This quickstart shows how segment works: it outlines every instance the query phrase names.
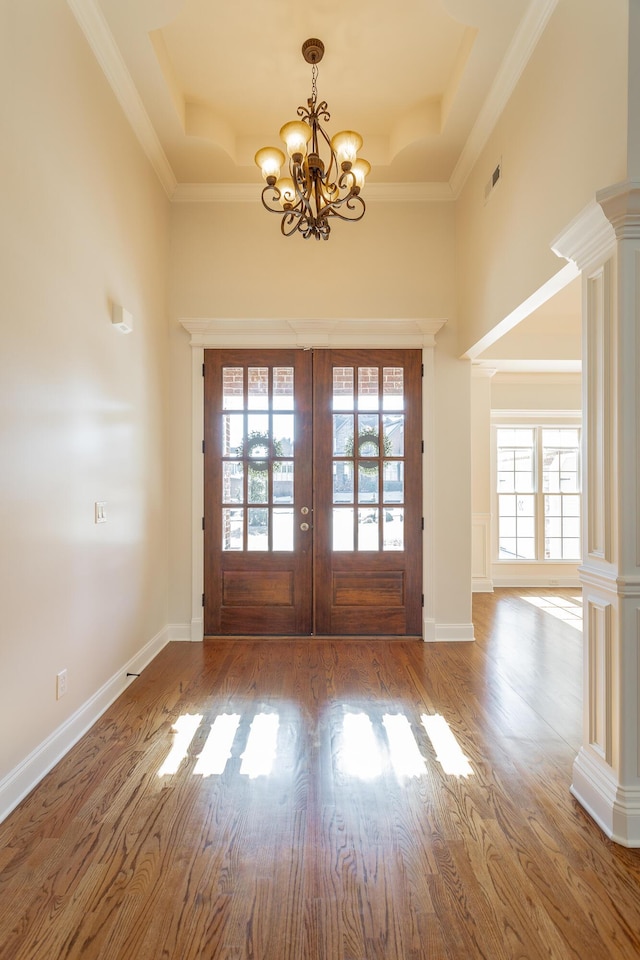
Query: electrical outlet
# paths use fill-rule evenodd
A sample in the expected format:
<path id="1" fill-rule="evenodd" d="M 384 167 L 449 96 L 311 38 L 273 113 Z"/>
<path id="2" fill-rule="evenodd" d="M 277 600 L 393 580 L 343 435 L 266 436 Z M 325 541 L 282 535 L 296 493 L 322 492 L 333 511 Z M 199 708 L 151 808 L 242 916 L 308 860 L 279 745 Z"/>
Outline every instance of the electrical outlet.
<path id="1" fill-rule="evenodd" d="M 68 670 L 64 669 L 57 674 L 56 679 L 56 699 L 62 698 L 67 692 L 67 671 Z"/>

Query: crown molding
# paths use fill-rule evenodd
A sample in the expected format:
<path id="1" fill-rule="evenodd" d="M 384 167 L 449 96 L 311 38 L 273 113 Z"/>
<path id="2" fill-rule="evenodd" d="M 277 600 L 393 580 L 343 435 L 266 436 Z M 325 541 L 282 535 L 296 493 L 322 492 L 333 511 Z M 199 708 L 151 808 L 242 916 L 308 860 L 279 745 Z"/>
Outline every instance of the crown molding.
<path id="1" fill-rule="evenodd" d="M 458 198 L 489 137 L 494 129 L 547 24 L 557 5 L 560 0 L 531 0 L 530 5 L 516 33 L 501 65 L 455 167 L 450 182 L 454 200 Z"/>
<path id="2" fill-rule="evenodd" d="M 594 200 L 590 202 L 552 242 L 551 249 L 557 256 L 566 260 L 580 271 L 587 270 L 608 260 L 615 247 L 615 232 L 599 203 Z"/>
<path id="3" fill-rule="evenodd" d="M 582 361 L 578 359 L 494 359 L 490 358 L 485 361 L 481 361 L 481 365 L 484 364 L 503 380 L 506 375 L 513 375 L 519 378 L 531 374 L 537 378 L 541 375 L 570 375 L 576 375 L 579 379 L 582 369 Z"/>
<path id="4" fill-rule="evenodd" d="M 261 180 L 253 183 L 179 183 L 171 195 L 172 202 L 180 203 L 199 202 L 217 203 L 230 202 L 236 203 L 243 202 L 255 203 L 259 198 L 261 189 Z M 376 202 L 447 202 L 455 199 L 448 183 L 442 182 L 419 183 L 367 183 L 362 197 L 367 203 Z"/>
<path id="5" fill-rule="evenodd" d="M 179 323 L 190 335 L 191 347 L 218 348 L 331 348 L 348 348 L 369 346 L 384 349 L 433 347 L 438 332 L 447 321 L 442 319 L 283 319 L 279 320 L 263 318 L 211 318 L 207 319 L 180 319 Z"/>
<path id="6" fill-rule="evenodd" d="M 67 0 L 67 3 L 91 48 L 145 153 L 152 165 L 168 197 L 174 193 L 177 181 L 133 80 L 121 55 L 115 40 L 106 20 L 96 0 Z"/>

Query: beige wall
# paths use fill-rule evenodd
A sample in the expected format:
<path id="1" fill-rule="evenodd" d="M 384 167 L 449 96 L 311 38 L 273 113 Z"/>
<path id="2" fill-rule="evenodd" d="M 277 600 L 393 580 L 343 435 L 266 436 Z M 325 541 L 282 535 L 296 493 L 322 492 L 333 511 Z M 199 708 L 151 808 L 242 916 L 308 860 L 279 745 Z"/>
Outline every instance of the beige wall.
<path id="1" fill-rule="evenodd" d="M 464 575 L 469 549 L 469 484 L 468 363 L 457 361 L 454 260 L 454 209 L 451 203 L 370 203 L 363 224 L 336 224 L 328 243 L 280 237 L 279 220 L 260 208 L 256 186 L 256 204 L 190 203 L 172 205 L 171 290 L 171 460 L 172 519 L 171 532 L 171 620 L 181 624 L 190 620 L 191 541 L 186 533 L 191 526 L 191 471 L 184 466 L 190 461 L 191 433 L 185 426 L 191 405 L 191 362 L 188 338 L 177 322 L 181 319 L 237 318 L 239 326 L 246 318 L 300 319 L 341 318 L 439 318 L 448 320 L 436 347 L 437 466 L 434 481 L 438 515 L 437 580 L 438 619 L 456 623 L 470 622 L 469 581 Z"/>
<path id="2" fill-rule="evenodd" d="M 91 697 L 167 623 L 166 345 L 165 278 L 168 249 L 168 203 L 66 3 L 41 0 L 19 3 L 2 0 L 0 34 L 2 169 L 0 233 L 2 350 L 0 354 L 0 430 L 2 438 L 0 573 L 1 729 L 0 780 Z M 110 323 L 111 300 L 121 303 L 135 316 L 135 332 L 120 335 Z M 56 702 L 55 673 L 68 669 L 68 695 Z M 95 500 L 107 500 L 108 523 L 94 525 Z"/>
<path id="3" fill-rule="evenodd" d="M 580 411 L 582 406 L 581 389 L 581 378 L 579 374 L 519 374 L 497 374 L 492 381 L 491 390 L 491 406 L 494 411 L 522 410 L 535 411 L 551 410 Z"/>
<path id="4" fill-rule="evenodd" d="M 565 265 L 550 251 L 551 242 L 593 198 L 596 190 L 624 179 L 626 174 L 627 32 L 628 0 L 561 0 L 516 88 L 468 180 L 457 205 L 460 336 L 460 352 L 465 352 Z M 497 163 L 502 162 L 502 180 L 487 202 L 483 191 Z"/>

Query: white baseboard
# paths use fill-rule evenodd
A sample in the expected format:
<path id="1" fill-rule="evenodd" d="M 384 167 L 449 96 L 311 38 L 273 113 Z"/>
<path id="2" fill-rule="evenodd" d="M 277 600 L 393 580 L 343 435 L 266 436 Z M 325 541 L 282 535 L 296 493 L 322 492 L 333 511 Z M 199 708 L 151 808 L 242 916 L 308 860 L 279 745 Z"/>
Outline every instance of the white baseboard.
<path id="1" fill-rule="evenodd" d="M 472 623 L 466 624 L 451 624 L 437 623 L 436 620 L 424 618 L 423 625 L 423 638 L 425 643 L 438 642 L 467 642 L 475 640 L 474 627 Z"/>
<path id="2" fill-rule="evenodd" d="M 472 578 L 472 592 L 476 593 L 490 593 L 494 592 L 494 585 L 493 580 L 484 578 Z"/>
<path id="3" fill-rule="evenodd" d="M 140 673 L 155 657 L 170 639 L 170 627 L 165 627 L 157 634 L 70 717 L 47 738 L 0 782 L 0 823 L 64 756 L 132 682 L 133 677 L 127 677 L 127 673 Z"/>
<path id="4" fill-rule="evenodd" d="M 612 769 L 593 758 L 588 750 L 582 747 L 573 765 L 573 779 L 570 789 L 571 793 L 612 841 L 625 847 L 640 848 L 640 789 L 635 784 L 629 787 L 618 784 Z"/>
<path id="5" fill-rule="evenodd" d="M 167 624 L 168 637 L 168 641 L 177 641 L 181 642 L 185 641 L 189 642 L 192 641 L 192 632 L 190 623 Z"/>
<path id="6" fill-rule="evenodd" d="M 493 587 L 532 588 L 580 588 L 581 584 L 579 578 L 575 577 L 555 577 L 551 578 L 547 576 L 499 577 L 493 577 Z"/>

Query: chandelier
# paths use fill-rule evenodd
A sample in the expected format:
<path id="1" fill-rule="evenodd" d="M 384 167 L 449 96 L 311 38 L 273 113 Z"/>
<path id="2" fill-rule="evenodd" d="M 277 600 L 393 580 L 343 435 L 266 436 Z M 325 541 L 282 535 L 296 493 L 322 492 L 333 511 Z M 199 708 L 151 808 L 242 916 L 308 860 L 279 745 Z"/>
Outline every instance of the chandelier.
<path id="1" fill-rule="evenodd" d="M 337 133 L 330 139 L 321 122 L 330 120 L 327 101 L 317 102 L 317 65 L 324 55 L 324 45 L 319 39 L 309 39 L 301 46 L 305 62 L 312 64 L 312 95 L 307 101 L 307 107 L 300 106 L 296 112 L 300 119 L 288 122 L 280 129 L 280 136 L 287 148 L 289 176 L 279 177 L 286 157 L 278 148 L 264 147 L 255 154 L 255 161 L 267 183 L 261 194 L 263 206 L 269 211 L 281 215 L 281 232 L 286 237 L 298 232 L 305 238 L 328 239 L 333 218 L 350 221 L 362 220 L 366 208 L 360 193 L 371 167 L 367 161 L 356 156 L 362 145 L 362 137 L 354 131 L 348 130 Z M 325 153 L 326 161 L 320 155 L 321 150 Z"/>

